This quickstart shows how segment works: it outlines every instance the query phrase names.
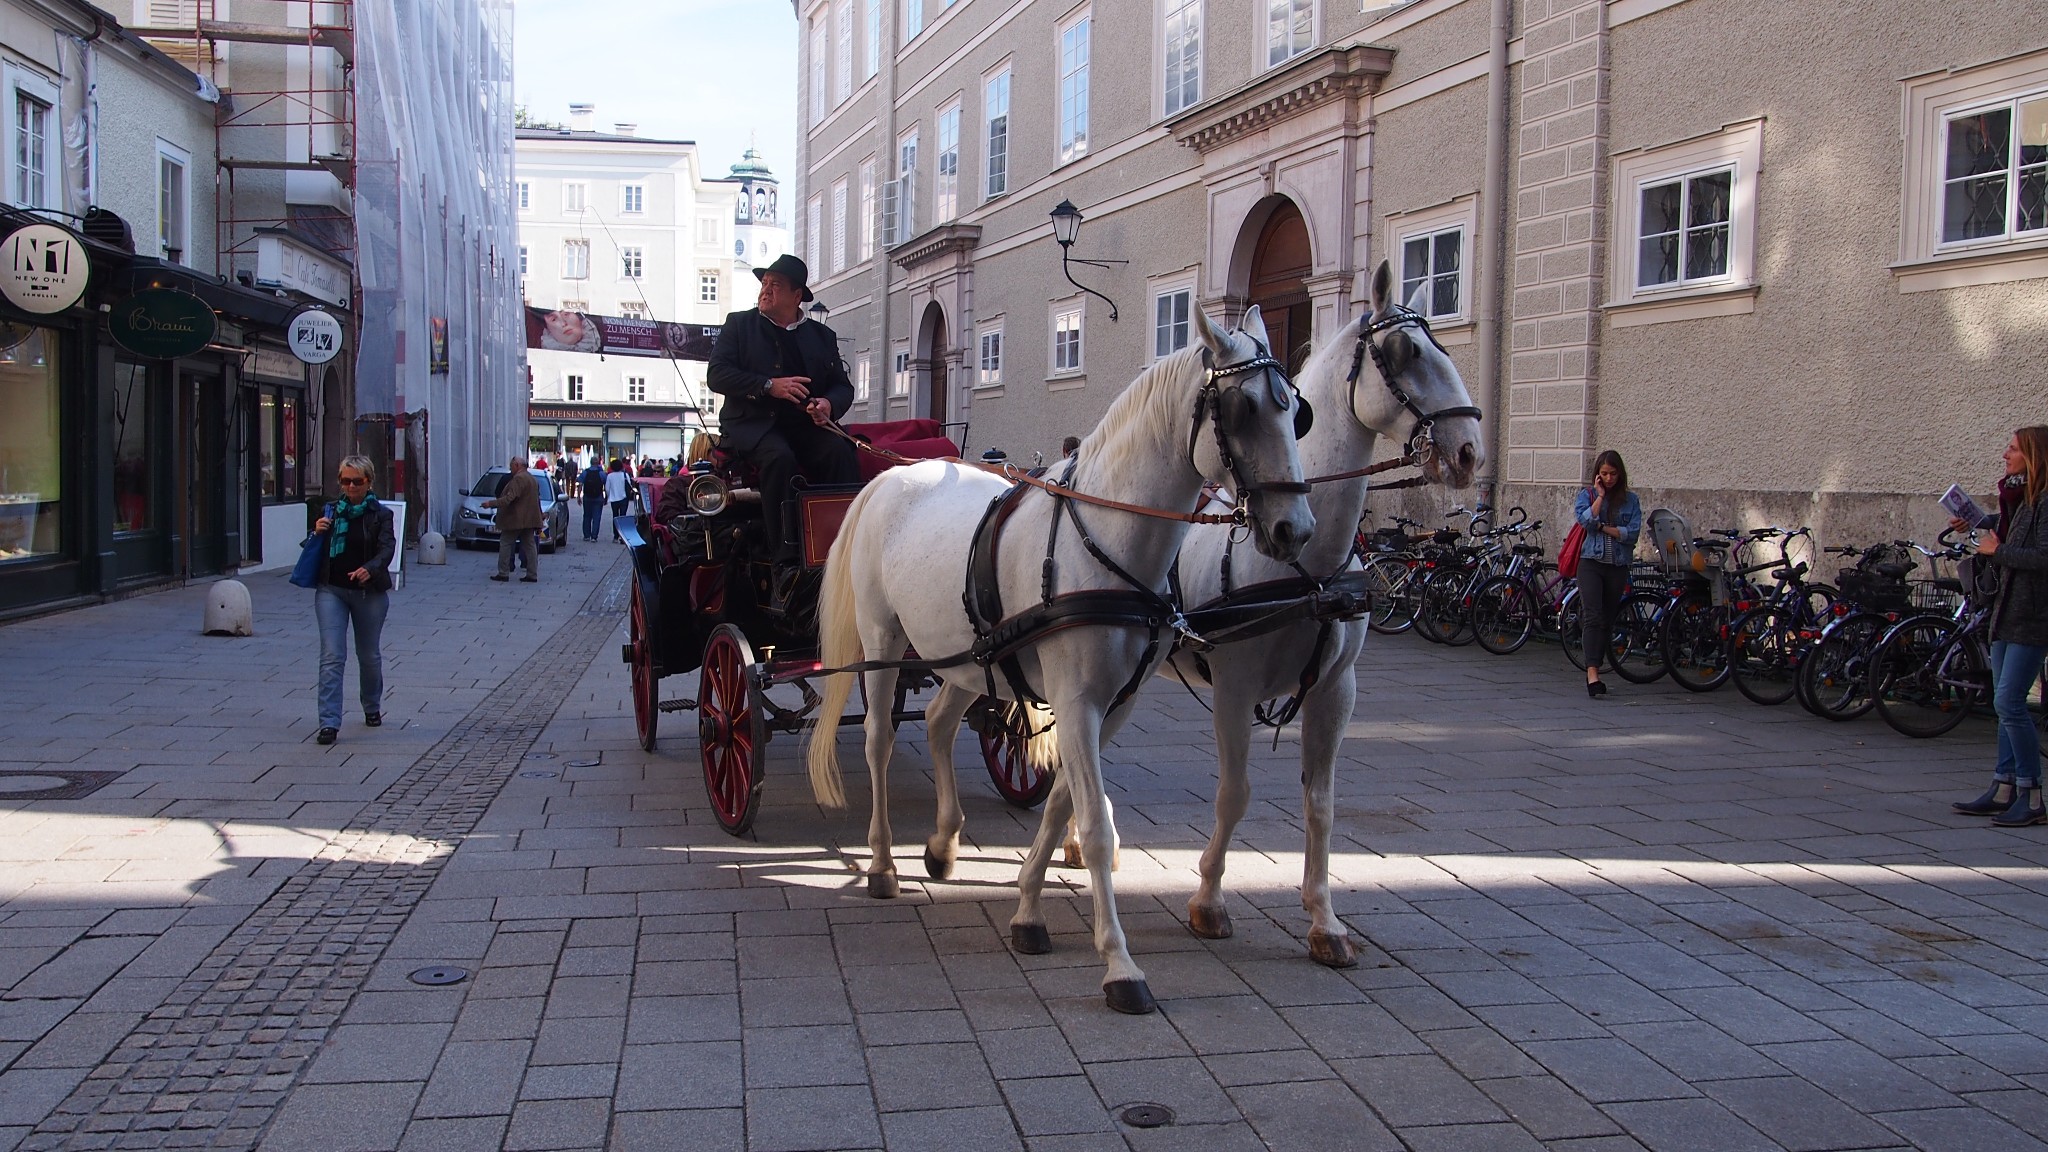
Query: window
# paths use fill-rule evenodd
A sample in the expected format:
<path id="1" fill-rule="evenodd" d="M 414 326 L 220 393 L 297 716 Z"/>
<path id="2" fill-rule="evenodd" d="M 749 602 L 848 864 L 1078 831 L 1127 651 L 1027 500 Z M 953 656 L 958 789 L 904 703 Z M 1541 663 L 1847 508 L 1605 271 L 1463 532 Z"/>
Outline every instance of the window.
<path id="1" fill-rule="evenodd" d="M 993 387 L 1002 384 L 1003 334 L 1000 324 L 992 325 L 984 324 L 979 335 L 978 350 L 978 368 L 976 379 L 976 387 Z"/>
<path id="2" fill-rule="evenodd" d="M 1422 314 L 1432 319 L 1463 317 L 1462 279 L 1464 228 L 1460 226 L 1431 233 L 1403 236 L 1401 243 L 1401 285 L 1399 297 L 1405 304 L 1419 288 L 1423 293 Z"/>
<path id="3" fill-rule="evenodd" d="M 720 242 L 719 220 L 715 217 L 704 217 L 699 219 L 698 228 L 698 244 L 706 246 L 718 246 Z"/>
<path id="4" fill-rule="evenodd" d="M 924 24 L 923 0 L 904 0 L 904 40 L 906 44 L 922 32 Z"/>
<path id="5" fill-rule="evenodd" d="M 834 182 L 831 189 L 832 233 L 832 272 L 836 274 L 846 268 L 848 261 L 848 205 L 849 187 L 846 179 L 842 177 Z"/>
<path id="6" fill-rule="evenodd" d="M 21 206 L 35 208 L 52 207 L 53 199 L 50 183 L 51 162 L 50 135 L 54 102 L 41 99 L 24 89 L 15 88 L 15 101 L 13 167 L 13 200 Z"/>
<path id="7" fill-rule="evenodd" d="M 898 176 L 883 188 L 883 235 L 885 244 L 902 243 L 914 234 L 915 209 L 914 194 L 918 144 L 918 130 L 914 128 L 899 138 Z"/>
<path id="8" fill-rule="evenodd" d="M 627 376 L 625 382 L 626 400 L 630 403 L 644 403 L 647 399 L 647 382 L 645 377 L 633 376 Z"/>
<path id="9" fill-rule="evenodd" d="M 862 261 L 870 260 L 874 254 L 877 225 L 876 180 L 876 158 L 872 156 L 863 159 L 859 167 L 860 195 L 859 209 L 860 227 L 857 258 Z"/>
<path id="10" fill-rule="evenodd" d="M 165 260 L 176 263 L 187 263 L 189 215 L 188 170 L 190 161 L 189 154 L 162 140 L 157 140 L 159 174 L 158 205 L 158 230 L 160 250 Z"/>
<path id="11" fill-rule="evenodd" d="M 643 302 L 623 302 L 620 306 L 622 318 L 638 320 L 647 320 L 651 318 L 648 306 Z"/>
<path id="12" fill-rule="evenodd" d="M 515 187 L 516 209 L 522 212 L 530 210 L 531 206 L 531 185 L 529 181 L 522 180 L 516 182 Z"/>
<path id="13" fill-rule="evenodd" d="M 984 108 L 986 127 L 986 173 L 985 196 L 991 198 L 1007 192 L 1007 160 L 1010 71 L 1007 67 L 986 81 L 984 93 Z"/>
<path id="14" fill-rule="evenodd" d="M 892 358 L 892 372 L 890 382 L 890 396 L 909 396 L 911 383 L 910 354 L 907 348 L 898 347 Z"/>
<path id="15" fill-rule="evenodd" d="M 1164 114 L 1172 115 L 1200 101 L 1200 65 L 1202 18 L 1202 0 L 1164 0 L 1163 52 L 1164 60 Z"/>
<path id="16" fill-rule="evenodd" d="M 639 214 L 645 212 L 645 186 L 637 183 L 628 183 L 621 186 L 621 214 Z"/>
<path id="17" fill-rule="evenodd" d="M 1052 328 L 1052 376 L 1076 374 L 1083 370 L 1083 307 L 1079 301 L 1067 301 L 1053 305 Z"/>
<path id="18" fill-rule="evenodd" d="M 585 279 L 589 277 L 590 244 L 588 240 L 570 240 L 563 243 L 562 274 L 565 279 Z"/>
<path id="19" fill-rule="evenodd" d="M 588 186 L 586 182 L 578 181 L 565 181 L 563 185 L 563 209 L 565 214 L 581 214 L 587 210 Z"/>
<path id="20" fill-rule="evenodd" d="M 2048 229 L 2048 91 L 1945 117 L 1946 162 L 1943 177 L 1941 243 L 1948 244 L 2007 239 Z"/>
<path id="21" fill-rule="evenodd" d="M 821 269 L 820 259 L 822 220 L 822 202 L 820 197 L 812 196 L 807 203 L 805 246 L 805 263 L 809 269 Z"/>
<path id="22" fill-rule="evenodd" d="M 1611 217 L 1617 223 L 1611 251 L 1610 307 L 1645 305 L 1613 321 L 1621 326 L 1706 315 L 1723 315 L 1752 311 L 1755 187 L 1761 159 L 1761 121 L 1753 121 L 1688 141 L 1615 157 Z M 1442 260 L 1432 251 L 1430 276 L 1439 281 Z M 1674 300 L 1684 306 L 1657 316 L 1649 315 Z M 1712 306 L 1700 304 L 1701 296 L 1724 297 Z"/>
<path id="23" fill-rule="evenodd" d="M 936 138 L 937 154 L 934 178 L 934 221 L 941 222 L 954 219 L 958 214 L 959 133 L 961 112 L 960 104 L 957 100 L 939 112 L 936 122 Z"/>
<path id="24" fill-rule="evenodd" d="M 1308 50 L 1313 45 L 1314 15 L 1314 0 L 1265 0 L 1267 15 L 1266 22 L 1267 66 L 1278 65 Z"/>
<path id="25" fill-rule="evenodd" d="M 1058 160 L 1065 163 L 1085 155 L 1088 145 L 1089 66 L 1091 16 L 1085 11 L 1060 31 L 1058 41 L 1059 111 Z"/>
<path id="26" fill-rule="evenodd" d="M 588 301 L 578 298 L 562 298 L 558 307 L 561 311 L 587 313 L 591 310 Z"/>
<path id="27" fill-rule="evenodd" d="M 826 20 L 822 16 L 813 20 L 810 32 L 809 75 L 809 98 L 810 122 L 814 125 L 823 119 L 826 111 L 826 104 L 828 29 Z"/>
<path id="28" fill-rule="evenodd" d="M 644 269 L 644 249 L 637 246 L 621 247 L 621 278 L 631 280 L 636 280 L 642 277 Z"/>
<path id="29" fill-rule="evenodd" d="M 1153 358 L 1160 358 L 1186 347 L 1189 341 L 1192 298 L 1192 288 L 1182 287 L 1157 293 L 1154 298 Z"/>
<path id="30" fill-rule="evenodd" d="M 864 28 L 865 43 L 863 77 L 870 78 L 879 72 L 882 27 L 881 18 L 881 0 L 864 0 L 865 5 Z"/>
<path id="31" fill-rule="evenodd" d="M 697 298 L 699 303 L 708 304 L 718 304 L 720 295 L 720 275 L 716 272 L 707 271 L 699 273 Z"/>
<path id="32" fill-rule="evenodd" d="M 0 358 L 0 457 L 10 462 L 5 485 L 9 492 L 6 515 L 0 517 L 0 570 L 15 561 L 58 552 L 64 548 L 64 522 L 72 518 L 75 508 L 65 503 L 64 482 L 77 448 L 69 442 L 77 433 L 63 413 L 67 406 L 59 386 L 60 344 L 56 330 L 25 326 L 27 337 Z M 149 424 L 145 408 L 128 409 L 128 436 L 138 436 Z"/>
<path id="33" fill-rule="evenodd" d="M 123 358 L 116 361 L 112 395 L 114 528 L 115 533 L 146 531 L 161 526 L 158 514 L 158 474 L 160 461 L 150 429 L 161 421 L 153 410 L 158 389 L 152 387 L 152 371 L 148 365 Z M 0 550 L 9 549 L 5 527 L 0 528 Z M 0 551 L 0 560 L 6 559 L 6 552 Z"/>
<path id="34" fill-rule="evenodd" d="M 837 0 L 834 14 L 838 41 L 835 47 L 835 104 L 844 102 L 851 97 L 853 82 L 853 47 L 854 29 L 853 0 Z"/>
<path id="35" fill-rule="evenodd" d="M 872 360 L 866 355 L 862 355 L 856 360 L 854 378 L 855 402 L 863 404 L 867 402 L 871 392 L 872 378 Z"/>
<path id="36" fill-rule="evenodd" d="M 568 400 L 575 401 L 581 401 L 585 398 L 584 385 L 584 377 L 580 375 L 566 375 L 565 380 L 565 393 Z"/>
<path id="37" fill-rule="evenodd" d="M 256 425 L 253 431 L 258 467 L 258 491 L 262 502 L 273 504 L 298 503 L 302 498 L 303 423 L 300 418 L 303 407 L 302 389 L 264 384 L 258 387 Z M 130 366 L 117 365 L 117 374 Z"/>
<path id="38" fill-rule="evenodd" d="M 518 269 L 520 277 L 525 277 L 529 272 L 529 246 L 521 244 L 519 248 L 518 257 Z"/>

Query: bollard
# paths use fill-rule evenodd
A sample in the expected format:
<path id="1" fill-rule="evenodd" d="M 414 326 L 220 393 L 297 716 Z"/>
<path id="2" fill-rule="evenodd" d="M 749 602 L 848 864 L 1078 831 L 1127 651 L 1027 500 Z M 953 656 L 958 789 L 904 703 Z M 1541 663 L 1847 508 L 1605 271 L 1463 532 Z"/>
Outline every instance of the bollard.
<path id="1" fill-rule="evenodd" d="M 205 635 L 253 636 L 253 607 L 248 587 L 236 580 L 220 580 L 209 587 L 204 613 L 202 630 Z"/>
<path id="2" fill-rule="evenodd" d="M 416 562 L 425 565 L 446 565 L 446 548 L 444 536 L 437 532 L 429 531 L 422 534 L 418 542 Z"/>

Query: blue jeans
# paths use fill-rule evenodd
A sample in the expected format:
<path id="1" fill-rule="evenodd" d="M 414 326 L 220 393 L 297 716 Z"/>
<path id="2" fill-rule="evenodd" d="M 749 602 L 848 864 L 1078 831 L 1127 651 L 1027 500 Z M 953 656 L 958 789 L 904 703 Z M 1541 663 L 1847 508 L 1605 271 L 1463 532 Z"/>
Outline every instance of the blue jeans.
<path id="1" fill-rule="evenodd" d="M 2028 694 L 2041 671 L 2048 647 L 1995 641 L 1990 649 L 1990 662 L 1993 681 L 1993 700 L 1998 726 L 1998 758 L 1994 778 L 1997 782 L 2014 782 L 2020 788 L 2039 789 L 2041 782 L 2041 760 L 2039 736 L 2027 707 Z"/>
<path id="2" fill-rule="evenodd" d="M 383 687 L 381 633 L 389 606 L 389 592 L 339 588 L 322 583 L 316 590 L 316 611 L 321 643 L 318 684 L 319 726 L 339 729 L 343 714 L 342 683 L 348 651 L 348 632 L 353 625 L 360 682 L 360 701 L 365 713 L 380 712 Z"/>
<path id="3" fill-rule="evenodd" d="M 604 508 L 603 500 L 594 500 L 586 497 L 583 502 L 582 532 L 584 540 L 593 541 L 599 540 Z"/>

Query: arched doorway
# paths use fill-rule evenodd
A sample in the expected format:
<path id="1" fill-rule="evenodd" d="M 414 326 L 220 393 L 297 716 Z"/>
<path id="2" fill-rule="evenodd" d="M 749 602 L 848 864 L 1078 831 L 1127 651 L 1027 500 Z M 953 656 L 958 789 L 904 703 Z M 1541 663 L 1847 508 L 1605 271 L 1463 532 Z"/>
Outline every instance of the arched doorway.
<path id="1" fill-rule="evenodd" d="M 949 349 L 948 327 L 943 309 L 935 300 L 927 305 L 920 323 L 915 355 L 917 377 L 921 384 L 913 396 L 913 415 L 926 417 L 943 423 L 948 419 L 949 379 L 947 364 Z"/>
<path id="2" fill-rule="evenodd" d="M 1290 373 L 1298 371 L 1307 358 L 1312 332 L 1312 306 L 1304 280 L 1311 274 L 1313 261 L 1309 232 L 1301 213 L 1290 200 L 1276 206 L 1261 229 L 1253 257 L 1247 302 L 1259 307 L 1274 350 L 1287 365 Z"/>

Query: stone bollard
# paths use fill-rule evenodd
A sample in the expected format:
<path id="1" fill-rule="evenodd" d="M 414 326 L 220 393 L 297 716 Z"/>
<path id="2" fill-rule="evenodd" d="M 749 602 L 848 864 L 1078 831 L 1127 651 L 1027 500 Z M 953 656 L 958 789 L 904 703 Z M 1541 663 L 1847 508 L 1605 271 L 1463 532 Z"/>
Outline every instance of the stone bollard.
<path id="1" fill-rule="evenodd" d="M 446 565 L 446 548 L 444 536 L 437 532 L 429 531 L 422 534 L 418 542 L 416 562 L 425 565 Z"/>
<path id="2" fill-rule="evenodd" d="M 220 580 L 209 587 L 203 621 L 202 632 L 207 635 L 253 636 L 253 606 L 248 587 L 236 580 Z"/>

